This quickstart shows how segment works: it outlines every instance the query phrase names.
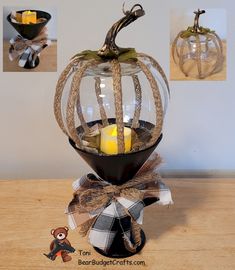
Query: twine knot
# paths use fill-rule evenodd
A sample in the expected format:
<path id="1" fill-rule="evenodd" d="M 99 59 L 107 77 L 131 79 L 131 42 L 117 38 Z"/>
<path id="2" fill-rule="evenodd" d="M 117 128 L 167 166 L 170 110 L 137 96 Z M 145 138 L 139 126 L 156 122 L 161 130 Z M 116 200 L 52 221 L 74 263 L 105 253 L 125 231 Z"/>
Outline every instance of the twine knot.
<path id="1" fill-rule="evenodd" d="M 136 252 L 137 247 L 141 245 L 142 241 L 141 236 L 141 229 L 140 224 L 142 224 L 143 212 L 144 207 L 158 201 L 161 204 L 171 204 L 172 202 L 170 191 L 161 181 L 161 177 L 155 171 L 155 167 L 161 163 L 160 157 L 155 154 L 151 160 L 148 160 L 135 176 L 134 178 L 121 185 L 111 185 L 107 182 L 99 178 L 92 174 L 85 175 L 73 183 L 74 195 L 73 199 L 69 204 L 67 211 L 70 227 L 74 229 L 79 226 L 80 228 L 79 232 L 82 236 L 86 236 L 89 231 L 89 240 L 92 245 L 101 249 L 106 252 L 111 248 L 116 234 L 121 230 L 124 245 L 127 250 L 133 253 Z"/>
<path id="2" fill-rule="evenodd" d="M 128 188 L 126 184 L 118 186 L 116 185 L 108 185 L 103 187 L 97 188 L 97 187 L 86 189 L 88 190 L 80 191 L 79 194 L 79 198 L 80 208 L 83 212 L 83 210 L 90 211 L 94 211 L 98 209 L 104 208 L 115 198 L 119 197 L 123 197 L 130 200 L 142 200 L 143 198 L 143 193 L 138 189 L 133 187 L 129 187 Z"/>
<path id="3" fill-rule="evenodd" d="M 31 46 L 33 44 L 32 40 L 26 40 L 25 43 L 26 46 Z"/>
<path id="4" fill-rule="evenodd" d="M 17 63 L 20 67 L 24 67 L 27 62 L 30 67 L 35 67 L 36 65 L 36 60 L 38 56 L 44 48 L 46 48 L 51 42 L 47 37 L 46 29 L 44 26 L 44 29 L 35 38 L 30 40 L 18 35 L 10 40 L 9 57 L 10 60 L 12 61 L 16 59 L 21 60 Z"/>
<path id="5" fill-rule="evenodd" d="M 104 190 L 108 195 L 115 196 L 120 196 L 120 187 L 119 187 L 116 185 L 109 185 L 105 187 L 104 186 Z"/>

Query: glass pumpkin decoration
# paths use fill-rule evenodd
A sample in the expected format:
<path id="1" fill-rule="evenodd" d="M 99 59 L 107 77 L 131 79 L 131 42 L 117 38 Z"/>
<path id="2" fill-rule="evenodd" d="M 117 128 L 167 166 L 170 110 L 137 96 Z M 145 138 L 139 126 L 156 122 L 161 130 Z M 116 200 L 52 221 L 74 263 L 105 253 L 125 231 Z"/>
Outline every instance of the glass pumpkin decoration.
<path id="1" fill-rule="evenodd" d="M 115 38 L 120 30 L 145 14 L 141 5 L 137 4 L 129 11 L 124 11 L 125 16 L 114 24 L 108 32 L 103 47 L 97 51 L 86 50 L 75 55 L 59 77 L 54 100 L 54 113 L 59 126 L 69 139 L 70 144 L 77 152 L 92 168 L 100 178 L 115 185 L 120 185 L 133 178 L 154 150 L 161 140 L 164 115 L 167 107 L 169 92 L 169 86 L 164 71 L 155 59 L 144 53 L 138 53 L 132 48 L 120 48 L 115 43 Z M 121 250 L 119 238 L 118 243 L 114 245 L 117 253 Z M 144 235 L 142 231 L 142 238 L 144 244 Z M 123 253 L 121 257 L 130 255 Z"/>
<path id="2" fill-rule="evenodd" d="M 172 54 L 174 62 L 177 64 L 186 77 L 192 77 L 200 79 L 203 79 L 222 70 L 223 62 L 223 48 L 222 43 L 220 38 L 215 31 L 199 26 L 199 19 L 200 15 L 205 13 L 205 9 L 204 11 L 199 9 L 193 13 L 195 14 L 194 24 L 192 27 L 188 27 L 187 30 L 180 31 L 176 37 L 172 44 Z"/>
<path id="3" fill-rule="evenodd" d="M 106 180 L 123 182 L 131 178 L 143 164 L 154 149 L 160 140 L 164 116 L 167 105 L 169 88 L 165 74 L 156 60 L 144 53 L 138 53 L 133 49 L 119 48 L 115 43 L 117 32 L 144 14 L 142 6 L 136 5 L 130 11 L 109 30 L 103 47 L 98 51 L 84 51 L 74 56 L 59 78 L 56 89 L 54 108 L 56 119 L 60 127 L 69 138 L 72 145 L 78 152 L 101 177 Z M 110 166 L 109 161 L 112 157 L 121 159 L 121 166 Z M 133 165 L 132 156 L 140 156 Z"/>

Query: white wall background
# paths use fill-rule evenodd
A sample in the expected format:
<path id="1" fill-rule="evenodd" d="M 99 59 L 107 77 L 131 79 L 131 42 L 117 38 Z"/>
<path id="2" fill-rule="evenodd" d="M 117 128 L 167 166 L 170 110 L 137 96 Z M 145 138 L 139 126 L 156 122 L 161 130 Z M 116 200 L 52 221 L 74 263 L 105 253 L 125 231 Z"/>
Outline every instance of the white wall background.
<path id="1" fill-rule="evenodd" d="M 50 21 L 47 23 L 48 36 L 50 39 L 55 40 L 57 39 L 57 15 L 56 8 L 54 7 L 44 7 L 36 5 L 32 5 L 28 6 L 22 4 L 17 6 L 8 6 L 12 3 L 9 0 L 7 6 L 3 6 L 3 37 L 5 40 L 9 40 L 13 37 L 17 35 L 18 33 L 9 23 L 6 19 L 7 16 L 13 11 L 22 10 L 26 9 L 27 10 L 42 10 L 47 12 L 52 16 Z"/>
<path id="2" fill-rule="evenodd" d="M 42 9 L 48 10 L 53 6 L 57 6 L 58 18 L 58 73 L 0 73 L 0 178 L 66 178 L 77 177 L 91 170 L 88 167 L 68 144 L 67 140 L 58 127 L 53 114 L 53 101 L 56 82 L 60 73 L 72 55 L 87 48 L 96 49 L 102 46 L 106 32 L 112 24 L 122 16 L 121 9 L 123 0 L 72 0 L 68 1 L 36 0 L 34 2 Z M 234 14 L 235 2 L 231 1 L 211 0 L 182 0 L 174 1 L 140 0 L 146 12 L 145 16 L 134 23 L 120 33 L 117 42 L 121 46 L 135 47 L 139 51 L 148 53 L 159 60 L 168 77 L 169 72 L 170 16 L 170 9 L 222 8 L 226 9 L 227 13 L 228 68 L 227 81 L 217 82 L 200 81 L 194 82 L 175 81 L 170 82 L 171 92 L 171 101 L 165 121 L 164 138 L 157 151 L 164 157 L 165 164 L 162 168 L 163 172 L 177 174 L 184 173 L 189 174 L 194 173 L 211 175 L 226 174 L 235 174 L 235 123 L 234 119 L 235 113 L 235 31 L 235 19 Z M 1 6 L 13 6 L 19 4 L 19 0 L 1 0 Z M 32 1 L 21 0 L 20 5 L 31 6 Z M 130 6 L 137 1 L 126 1 L 126 7 Z M 2 67 L 2 57 L 0 57 L 0 64 Z M 2 44 L 0 44 L 0 53 L 2 50 Z"/>

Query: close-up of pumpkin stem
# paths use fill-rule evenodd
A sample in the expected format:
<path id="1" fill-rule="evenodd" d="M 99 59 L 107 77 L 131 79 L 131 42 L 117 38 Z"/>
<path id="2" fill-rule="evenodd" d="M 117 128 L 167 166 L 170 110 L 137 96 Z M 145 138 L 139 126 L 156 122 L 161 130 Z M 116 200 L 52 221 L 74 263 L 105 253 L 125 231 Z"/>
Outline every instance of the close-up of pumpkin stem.
<path id="1" fill-rule="evenodd" d="M 201 10 L 199 9 L 196 11 L 194 11 L 195 16 L 194 20 L 194 24 L 193 29 L 195 33 L 196 31 L 196 33 L 200 32 L 199 19 L 200 15 L 204 14 L 205 12 L 205 10 Z"/>
<path id="2" fill-rule="evenodd" d="M 144 15 L 145 15 L 145 13 L 142 6 L 138 4 L 135 4 L 131 9 L 130 11 L 124 11 L 123 7 L 123 12 L 125 16 L 112 25 L 112 26 L 109 30 L 106 36 L 105 41 L 102 47 L 98 52 L 99 57 L 100 56 L 111 57 L 111 58 L 116 56 L 118 57 L 121 52 L 126 49 L 118 47 L 115 42 L 116 37 L 119 31 L 133 22 Z"/>

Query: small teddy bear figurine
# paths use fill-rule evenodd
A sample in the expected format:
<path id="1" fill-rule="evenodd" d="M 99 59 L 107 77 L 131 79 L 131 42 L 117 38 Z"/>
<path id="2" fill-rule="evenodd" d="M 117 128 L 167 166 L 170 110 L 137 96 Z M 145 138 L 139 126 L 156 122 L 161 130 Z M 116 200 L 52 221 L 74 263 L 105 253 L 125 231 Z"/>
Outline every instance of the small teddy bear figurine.
<path id="1" fill-rule="evenodd" d="M 60 227 L 51 230 L 51 234 L 53 235 L 55 239 L 51 242 L 50 247 L 50 252 L 47 254 L 44 253 L 44 255 L 48 258 L 52 260 L 55 260 L 57 256 L 61 256 L 63 262 L 67 262 L 73 259 L 72 258 L 72 257 L 68 255 L 68 253 L 75 252 L 75 250 L 71 245 L 67 238 L 66 238 L 68 234 L 68 227 L 64 226 L 66 227 Z"/>

